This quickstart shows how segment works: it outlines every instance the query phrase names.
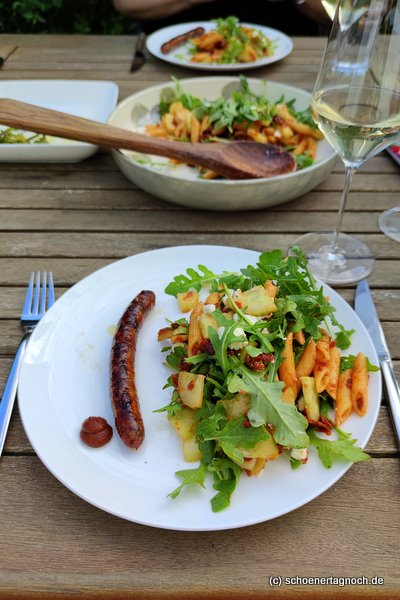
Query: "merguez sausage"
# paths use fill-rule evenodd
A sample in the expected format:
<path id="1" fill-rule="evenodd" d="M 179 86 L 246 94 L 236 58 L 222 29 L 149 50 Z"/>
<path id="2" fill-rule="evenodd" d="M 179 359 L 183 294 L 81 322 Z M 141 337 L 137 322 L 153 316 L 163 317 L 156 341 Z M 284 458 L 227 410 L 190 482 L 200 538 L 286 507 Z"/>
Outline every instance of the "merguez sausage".
<path id="1" fill-rule="evenodd" d="M 180 35 L 173 38 L 169 41 L 161 45 L 161 51 L 163 54 L 167 54 L 174 49 L 184 44 L 186 41 L 204 34 L 206 30 L 202 27 L 198 27 L 191 30 L 186 33 Z"/>
<path id="2" fill-rule="evenodd" d="M 119 435 L 126 446 L 130 448 L 139 448 L 144 439 L 144 426 L 135 384 L 135 363 L 136 347 L 138 330 L 146 315 L 153 307 L 155 303 L 155 294 L 151 291 L 141 291 L 128 306 L 120 319 L 113 342 L 111 353 L 111 396 L 112 406 L 115 418 L 115 424 Z"/>

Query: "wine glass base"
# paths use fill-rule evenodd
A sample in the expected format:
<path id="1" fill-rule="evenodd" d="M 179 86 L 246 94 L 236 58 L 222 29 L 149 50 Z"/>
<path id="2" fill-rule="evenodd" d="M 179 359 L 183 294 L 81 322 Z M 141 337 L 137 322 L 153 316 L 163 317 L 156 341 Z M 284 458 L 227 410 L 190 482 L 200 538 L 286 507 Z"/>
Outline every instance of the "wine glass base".
<path id="1" fill-rule="evenodd" d="M 326 283 L 337 285 L 343 285 L 356 282 L 367 277 L 372 272 L 374 260 L 371 252 L 367 246 L 355 238 L 346 234 L 340 233 L 338 237 L 337 244 L 335 249 L 331 249 L 332 232 L 319 232 L 304 235 L 297 239 L 292 245 L 296 245 L 300 247 L 308 260 L 309 268 L 314 275 Z"/>
<path id="2" fill-rule="evenodd" d="M 394 207 L 380 214 L 379 219 L 379 226 L 381 231 L 390 238 L 395 241 L 400 242 L 400 207 Z"/>

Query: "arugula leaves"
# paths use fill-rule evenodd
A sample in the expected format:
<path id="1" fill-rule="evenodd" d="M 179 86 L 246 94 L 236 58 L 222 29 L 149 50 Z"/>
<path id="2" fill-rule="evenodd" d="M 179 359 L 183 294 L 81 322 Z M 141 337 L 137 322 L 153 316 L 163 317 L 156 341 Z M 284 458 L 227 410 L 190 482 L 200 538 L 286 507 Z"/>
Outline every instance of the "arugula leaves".
<path id="1" fill-rule="evenodd" d="M 183 481 L 176 489 L 171 492 L 168 496 L 174 499 L 178 496 L 184 487 L 188 485 L 197 484 L 205 487 L 204 483 L 208 470 L 207 465 L 201 462 L 197 468 L 192 469 L 188 469 L 177 471 L 176 474 Z"/>
<path id="2" fill-rule="evenodd" d="M 357 462 L 369 460 L 370 456 L 359 447 L 355 446 L 356 440 L 351 438 L 351 434 L 345 432 L 337 428 L 338 439 L 333 441 L 318 437 L 313 429 L 309 430 L 310 445 L 314 446 L 318 451 L 318 455 L 323 465 L 328 469 L 332 467 L 335 458 L 340 458 L 352 462 Z"/>
<path id="3" fill-rule="evenodd" d="M 230 504 L 230 498 L 236 487 L 241 475 L 241 468 L 233 462 L 227 459 L 223 459 L 215 458 L 208 466 L 208 470 L 214 474 L 214 483 L 213 488 L 219 492 L 211 499 L 211 505 L 213 512 L 218 512 L 227 508 Z"/>
<path id="4" fill-rule="evenodd" d="M 213 440 L 217 441 L 219 446 L 225 454 L 236 463 L 242 465 L 243 463 L 243 448 L 252 448 L 259 442 L 270 438 L 270 434 L 262 427 L 245 427 L 243 417 L 238 417 L 228 421 L 220 409 L 209 418 L 199 423 L 196 431 L 198 439 L 202 441 Z"/>
<path id="5" fill-rule="evenodd" d="M 192 268 L 188 268 L 185 274 L 175 276 L 173 282 L 169 283 L 165 289 L 165 293 L 175 296 L 179 293 L 187 292 L 192 288 L 199 292 L 203 286 L 207 286 L 216 281 L 228 277 L 233 274 L 226 272 L 221 275 L 217 275 L 205 266 L 200 264 L 198 267 L 198 271 Z"/>
<path id="6" fill-rule="evenodd" d="M 347 369 L 352 369 L 354 365 L 355 355 L 349 355 L 341 357 L 340 364 L 340 372 L 342 372 L 346 370 Z M 368 357 L 366 357 L 367 371 L 370 372 L 377 372 L 381 369 L 377 366 L 373 365 L 370 361 Z"/>
<path id="7" fill-rule="evenodd" d="M 193 288 L 199 291 L 206 285 L 213 291 L 223 291 L 222 305 L 212 311 L 214 326 L 208 325 L 209 347 L 188 358 L 186 345 L 179 345 L 169 348 L 166 363 L 172 370 L 179 373 L 184 365 L 194 374 L 204 374 L 203 405 L 195 410 L 195 435 L 202 457 L 198 467 L 176 472 L 182 483 L 169 495 L 175 499 L 184 487 L 192 484 L 204 486 L 207 475 L 212 475 L 214 479 L 213 487 L 217 492 L 211 501 L 213 511 L 224 510 L 230 503 L 230 499 L 245 465 L 245 459 L 256 445 L 269 440 L 287 450 L 315 447 L 324 466 L 330 468 L 336 458 L 355 462 L 368 460 L 369 456 L 359 448 L 349 434 L 337 429 L 337 440 L 320 437 L 295 405 L 283 402 L 282 394 L 284 383 L 276 380 L 288 331 L 304 331 L 307 343 L 310 338 L 317 340 L 321 337 L 321 327 L 329 329 L 328 319 L 338 332 L 336 342 L 339 347 L 348 348 L 353 330 L 346 330 L 335 318 L 334 309 L 325 298 L 323 288 L 318 287 L 299 248 L 293 248 L 290 257 L 277 250 L 260 254 L 256 265 L 249 265 L 236 272 L 217 274 L 204 265 L 186 269 L 185 273 L 174 277 L 165 290 L 167 294 L 175 295 Z M 259 320 L 248 317 L 232 290 L 246 291 L 267 281 L 277 282 L 278 291 L 275 301 L 277 311 Z M 171 375 L 165 387 L 173 387 L 171 403 L 162 409 L 170 415 L 177 415 L 183 406 L 175 380 Z M 331 406 L 331 401 L 324 392 L 321 396 L 321 414 L 327 419 Z M 341 358 L 341 368 L 352 368 L 354 355 Z M 241 412 L 231 413 L 231 402 L 240 399 Z M 301 461 L 289 456 L 292 469 L 301 466 Z M 368 371 L 379 370 L 368 361 Z M 253 367 L 256 361 L 261 361 L 260 371 Z"/>
<path id="8" fill-rule="evenodd" d="M 285 447 L 296 448 L 303 448 L 309 446 L 309 440 L 306 432 L 308 425 L 308 421 L 297 409 L 294 405 L 284 403 L 281 399 L 282 390 L 284 386 L 283 382 L 267 382 L 263 380 L 262 376 L 256 374 L 242 365 L 239 369 L 244 381 L 243 387 L 249 392 L 251 400 L 250 409 L 248 413 L 249 420 L 253 427 L 257 427 L 261 425 L 271 424 L 274 428 L 274 437 L 275 441 Z"/>

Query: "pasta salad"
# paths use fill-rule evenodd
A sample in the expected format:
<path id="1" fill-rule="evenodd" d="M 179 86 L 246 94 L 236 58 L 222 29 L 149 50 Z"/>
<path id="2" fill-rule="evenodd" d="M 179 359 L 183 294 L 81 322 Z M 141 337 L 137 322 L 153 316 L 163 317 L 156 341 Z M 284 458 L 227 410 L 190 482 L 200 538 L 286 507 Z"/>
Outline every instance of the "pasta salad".
<path id="1" fill-rule="evenodd" d="M 298 170 L 312 165 L 316 157 L 318 140 L 324 138 L 312 118 L 310 107 L 303 111 L 297 111 L 293 100 L 286 100 L 283 96 L 276 102 L 270 101 L 266 96 L 253 93 L 246 78 L 241 75 L 239 89 L 226 98 L 222 97 L 212 101 L 198 98 L 186 92 L 178 80 L 174 79 L 176 89 L 171 93 L 170 88 L 161 94 L 159 109 L 160 119 L 158 123 L 146 125 L 145 130 L 148 135 L 188 142 L 203 142 L 211 143 L 215 141 L 226 142 L 234 140 L 245 140 L 276 145 L 289 152 L 295 157 Z M 218 176 L 212 170 L 200 170 L 200 177 L 210 179 Z"/>
<path id="2" fill-rule="evenodd" d="M 158 340 L 163 343 L 166 365 L 172 370 L 165 387 L 171 389 L 171 401 L 162 408 L 183 444 L 183 456 L 186 461 L 200 463 L 194 468 L 176 472 L 182 483 L 169 495 L 175 499 L 187 484 L 204 484 L 207 474 L 213 474 L 216 493 L 211 502 L 212 510 L 217 512 L 229 507 L 231 496 L 241 475 L 260 475 L 270 460 L 286 459 L 293 470 L 307 463 L 310 446 L 315 448 L 324 466 L 329 469 L 337 458 L 355 462 L 367 460 L 369 456 L 355 445 L 357 441 L 339 427 L 353 414 L 361 416 L 367 411 L 369 373 L 378 370 L 363 353 L 343 356 L 341 351 L 349 348 L 353 330 L 347 330 L 336 320 L 333 307 L 317 285 L 300 250 L 294 247 L 292 256 L 286 257 L 278 250 L 261 254 L 257 265 L 244 267 L 237 273 L 215 274 L 203 265 L 175 277 L 164 292 L 177 297 L 183 316 L 158 332 Z"/>
<path id="3" fill-rule="evenodd" d="M 200 36 L 194 37 L 190 40 L 190 45 L 189 52 L 191 56 L 191 62 L 203 62 L 221 64 L 231 64 L 252 62 L 264 57 L 273 55 L 274 51 L 274 42 L 267 37 L 263 32 L 258 29 L 241 25 L 238 18 L 234 16 L 230 16 L 226 18 L 215 19 L 216 27 Z"/>

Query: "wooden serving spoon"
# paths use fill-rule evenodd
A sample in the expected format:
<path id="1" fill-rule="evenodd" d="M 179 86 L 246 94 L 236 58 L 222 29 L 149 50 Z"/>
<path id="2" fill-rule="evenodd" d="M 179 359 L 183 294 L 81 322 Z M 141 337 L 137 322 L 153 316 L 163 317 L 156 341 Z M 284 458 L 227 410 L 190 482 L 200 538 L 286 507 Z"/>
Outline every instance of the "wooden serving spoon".
<path id="1" fill-rule="evenodd" d="M 125 149 L 177 159 L 183 162 L 197 165 L 212 170 L 226 178 L 239 179 L 262 178 L 285 174 L 296 170 L 296 161 L 289 153 L 269 144 L 243 141 L 207 143 L 194 143 L 177 141 L 137 134 L 123 129 L 13 100 L 2 98 L 0 102 L 0 124 L 48 135 L 91 143 L 96 145 L 120 149 Z"/>

